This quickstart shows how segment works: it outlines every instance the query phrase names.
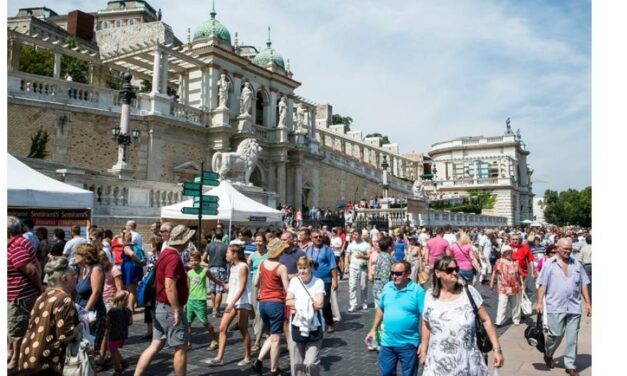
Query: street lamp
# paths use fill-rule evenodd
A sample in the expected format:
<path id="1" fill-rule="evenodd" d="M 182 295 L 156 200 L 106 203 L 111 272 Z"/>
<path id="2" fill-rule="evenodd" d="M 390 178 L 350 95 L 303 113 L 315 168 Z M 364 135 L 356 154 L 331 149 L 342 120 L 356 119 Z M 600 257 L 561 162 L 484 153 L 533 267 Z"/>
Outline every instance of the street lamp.
<path id="1" fill-rule="evenodd" d="M 382 160 L 381 166 L 383 170 L 382 179 L 382 187 L 385 200 L 386 199 L 388 198 L 388 192 L 389 186 L 387 178 L 387 169 L 389 165 L 387 161 L 387 155 L 383 155 L 383 162 Z"/>
<path id="2" fill-rule="evenodd" d="M 129 70 L 123 75 L 124 83 L 121 91 L 118 93 L 122 103 L 121 108 L 120 126 L 115 126 L 111 128 L 112 139 L 118 144 L 118 160 L 113 170 L 118 172 L 129 171 L 130 169 L 127 163 L 127 152 L 128 146 L 132 144 L 132 142 L 138 142 L 141 134 L 140 130 L 136 127 L 129 132 L 130 104 L 136 97 L 133 86 L 131 84 L 132 75 Z"/>

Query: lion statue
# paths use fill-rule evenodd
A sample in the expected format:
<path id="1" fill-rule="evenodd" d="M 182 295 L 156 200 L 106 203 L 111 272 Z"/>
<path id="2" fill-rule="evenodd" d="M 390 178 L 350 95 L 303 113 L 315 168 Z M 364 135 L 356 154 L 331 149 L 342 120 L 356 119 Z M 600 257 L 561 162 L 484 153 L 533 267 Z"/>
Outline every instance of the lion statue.
<path id="1" fill-rule="evenodd" d="M 261 149 L 255 138 L 249 138 L 242 141 L 237 148 L 236 152 L 217 152 L 213 155 L 212 162 L 212 170 L 218 172 L 221 180 L 230 180 L 234 182 L 240 182 L 247 185 L 253 185 L 250 182 L 250 177 L 253 171 Z"/>

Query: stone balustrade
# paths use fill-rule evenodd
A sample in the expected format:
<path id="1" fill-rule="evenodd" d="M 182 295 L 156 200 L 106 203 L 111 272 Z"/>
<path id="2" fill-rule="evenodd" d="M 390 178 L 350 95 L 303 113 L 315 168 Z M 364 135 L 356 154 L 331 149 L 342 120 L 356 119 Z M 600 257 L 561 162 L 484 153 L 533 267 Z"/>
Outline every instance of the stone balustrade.
<path id="1" fill-rule="evenodd" d="M 188 106 L 183 104 L 172 101 L 170 105 L 170 116 L 174 117 L 174 118 L 198 125 L 203 125 L 205 121 L 206 116 L 205 112 L 197 108 Z"/>
<path id="2" fill-rule="evenodd" d="M 465 187 L 474 186 L 479 187 L 484 186 L 509 185 L 513 184 L 513 177 L 507 177 L 505 178 L 492 178 L 480 179 L 466 178 L 443 180 L 438 180 L 433 182 L 437 184 L 438 188 Z"/>
<path id="3" fill-rule="evenodd" d="M 355 210 L 357 214 L 355 224 L 355 226 L 364 227 L 368 225 L 377 225 L 377 229 L 387 229 L 400 227 L 406 225 L 434 227 L 449 224 L 454 227 L 494 227 L 507 226 L 507 218 L 503 217 L 486 215 L 480 215 L 469 213 L 457 213 L 445 211 L 440 211 L 429 209 L 427 214 L 417 214 L 409 213 L 406 208 L 378 209 L 363 209 L 359 208 Z"/>

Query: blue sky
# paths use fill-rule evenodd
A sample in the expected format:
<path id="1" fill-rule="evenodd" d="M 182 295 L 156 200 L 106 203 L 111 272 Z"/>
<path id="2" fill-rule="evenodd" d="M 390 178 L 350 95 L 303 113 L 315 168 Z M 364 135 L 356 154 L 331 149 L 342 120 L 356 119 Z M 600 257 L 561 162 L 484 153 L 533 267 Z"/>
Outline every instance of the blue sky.
<path id="1" fill-rule="evenodd" d="M 428 153 L 431 144 L 462 136 L 499 135 L 505 131 L 505 119 L 510 116 L 513 130 L 519 129 L 530 152 L 529 162 L 535 170 L 533 177 L 535 194 L 541 196 L 546 189 L 563 190 L 569 188 L 581 189 L 591 184 L 591 10 L 589 1 L 413 1 L 367 1 L 361 0 L 327 1 L 247 0 L 230 1 L 216 0 L 217 18 L 231 31 L 232 39 L 237 31 L 240 43 L 264 47 L 268 24 L 272 27 L 273 48 L 290 60 L 294 78 L 302 83 L 297 93 L 315 102 L 332 104 L 335 113 L 351 116 L 354 120 L 352 128 L 388 135 L 391 141 L 399 144 L 402 152 Z M 163 21 L 171 25 L 179 39 L 186 41 L 188 27 L 193 30 L 210 16 L 211 2 L 187 0 L 151 0 L 150 5 L 163 11 Z M 94 11 L 106 8 L 106 2 L 46 1 L 45 5 L 61 14 L 72 10 Z M 13 16 L 20 7 L 39 6 L 45 3 L 30 1 L 9 1 L 8 15 Z"/>

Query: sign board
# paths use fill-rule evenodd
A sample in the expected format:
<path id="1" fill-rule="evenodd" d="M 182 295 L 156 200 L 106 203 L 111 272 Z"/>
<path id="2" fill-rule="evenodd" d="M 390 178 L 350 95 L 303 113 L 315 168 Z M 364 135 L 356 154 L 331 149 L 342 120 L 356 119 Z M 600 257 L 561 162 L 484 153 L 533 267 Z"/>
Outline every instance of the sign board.
<path id="1" fill-rule="evenodd" d="M 203 185 L 210 186 L 217 186 L 219 185 L 219 181 L 215 179 L 210 179 L 203 177 L 201 180 L 201 177 L 195 177 L 194 179 L 194 183 L 200 184 L 201 182 Z"/>
<path id="2" fill-rule="evenodd" d="M 212 202 L 216 203 L 219 201 L 219 197 L 217 196 L 207 195 L 203 195 L 202 198 L 203 203 L 206 202 Z M 194 203 L 201 201 L 200 200 L 200 196 L 197 196 L 193 198 Z"/>
<path id="3" fill-rule="evenodd" d="M 197 190 L 183 190 L 183 196 L 197 197 L 201 195 L 201 191 Z"/>
<path id="4" fill-rule="evenodd" d="M 181 209 L 182 214 L 195 215 L 199 215 L 200 213 L 200 208 L 192 207 L 185 207 Z M 218 213 L 217 207 L 216 209 L 207 208 L 203 208 L 202 211 L 202 215 L 217 215 Z"/>
<path id="5" fill-rule="evenodd" d="M 200 191 L 201 189 L 201 185 L 200 183 L 184 182 L 183 185 L 183 189 L 186 190 L 193 190 Z"/>
<path id="6" fill-rule="evenodd" d="M 249 219 L 250 222 L 266 222 L 267 217 L 255 216 L 250 216 Z"/>
<path id="7" fill-rule="evenodd" d="M 218 209 L 218 203 L 214 202 L 205 202 L 203 199 L 202 203 L 202 207 L 206 209 Z M 194 202 L 193 204 L 193 208 L 197 208 L 200 207 L 200 202 Z"/>

